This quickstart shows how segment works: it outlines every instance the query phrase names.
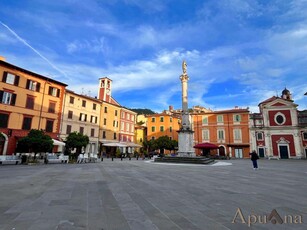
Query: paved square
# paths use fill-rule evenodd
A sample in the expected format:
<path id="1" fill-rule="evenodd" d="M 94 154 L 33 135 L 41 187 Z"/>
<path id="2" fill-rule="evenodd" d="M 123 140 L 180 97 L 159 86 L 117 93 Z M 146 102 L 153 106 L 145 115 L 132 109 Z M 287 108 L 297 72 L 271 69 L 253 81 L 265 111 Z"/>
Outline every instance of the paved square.
<path id="1" fill-rule="evenodd" d="M 19 230 L 70 229 L 125 230 L 132 229 L 136 230 L 159 229 L 163 230 L 176 229 L 295 229 L 307 229 L 307 160 L 259 160 L 260 170 L 254 171 L 250 160 L 230 160 L 231 166 L 176 165 L 158 164 L 134 159 L 130 161 L 117 159 L 113 163 L 109 158 L 100 163 L 37 165 L 28 166 L 20 165 L 6 165 L 0 167 L 0 229 Z M 267 217 L 275 209 L 284 222 L 273 224 L 272 220 L 276 221 L 276 216 L 270 221 Z"/>

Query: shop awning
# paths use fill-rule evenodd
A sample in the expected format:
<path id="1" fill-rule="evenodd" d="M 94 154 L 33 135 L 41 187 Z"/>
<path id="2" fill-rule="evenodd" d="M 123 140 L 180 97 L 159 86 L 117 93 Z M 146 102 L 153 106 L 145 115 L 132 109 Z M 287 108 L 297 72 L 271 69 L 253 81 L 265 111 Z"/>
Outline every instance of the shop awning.
<path id="1" fill-rule="evenodd" d="M 218 149 L 219 147 L 217 145 L 207 142 L 203 143 L 200 143 L 194 146 L 194 148 L 205 149 Z"/>
<path id="2" fill-rule="evenodd" d="M 53 145 L 60 146 L 65 146 L 66 144 L 65 143 L 55 139 L 51 139 L 53 140 Z"/>

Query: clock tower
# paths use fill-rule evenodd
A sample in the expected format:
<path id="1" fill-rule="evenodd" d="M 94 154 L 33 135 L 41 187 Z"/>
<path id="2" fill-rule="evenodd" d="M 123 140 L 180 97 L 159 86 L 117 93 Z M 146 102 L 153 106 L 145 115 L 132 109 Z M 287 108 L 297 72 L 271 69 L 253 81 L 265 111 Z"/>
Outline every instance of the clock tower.
<path id="1" fill-rule="evenodd" d="M 106 77 L 104 77 L 99 79 L 99 84 L 98 99 L 108 102 L 111 102 L 111 96 L 112 84 L 112 80 Z"/>

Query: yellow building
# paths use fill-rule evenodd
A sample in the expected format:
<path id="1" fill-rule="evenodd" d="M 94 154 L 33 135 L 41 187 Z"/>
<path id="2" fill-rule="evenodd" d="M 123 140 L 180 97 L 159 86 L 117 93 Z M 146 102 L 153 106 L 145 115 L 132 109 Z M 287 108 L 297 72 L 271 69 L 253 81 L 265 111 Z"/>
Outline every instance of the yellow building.
<path id="1" fill-rule="evenodd" d="M 98 97 L 102 102 L 100 121 L 100 129 L 99 140 L 101 144 L 100 152 L 110 153 L 115 151 L 115 143 L 113 147 L 106 147 L 102 144 L 110 144 L 118 142 L 123 142 L 122 144 L 128 145 L 128 149 L 124 148 L 121 148 L 120 151 L 125 153 L 127 152 L 132 152 L 131 147 L 136 147 L 134 142 L 135 140 L 134 128 L 136 117 L 136 113 L 132 111 L 121 106 L 112 96 L 112 80 L 106 77 L 104 77 L 99 79 L 99 84 Z"/>
<path id="2" fill-rule="evenodd" d="M 97 154 L 99 145 L 99 125 L 100 121 L 101 101 L 97 99 L 85 95 L 81 95 L 69 90 L 66 90 L 64 98 L 62 119 L 61 124 L 60 136 L 64 141 L 68 135 L 72 132 L 78 132 L 89 137 L 89 143 L 84 150 L 87 153 L 93 153 Z"/>
<path id="3" fill-rule="evenodd" d="M 141 114 L 139 115 L 137 115 L 137 121 L 135 127 L 135 135 L 136 143 L 140 145 L 143 145 L 143 141 L 146 140 L 147 140 L 147 117 L 145 115 Z"/>
<path id="4" fill-rule="evenodd" d="M 0 141 L 0 154 L 13 154 L 14 152 L 19 138 L 26 136 L 31 129 L 42 129 L 52 138 L 57 139 L 59 134 L 62 109 L 62 105 L 64 92 L 67 85 L 63 83 L 33 72 L 24 69 L 4 61 L 4 58 L 0 58 L 0 77 L 2 78 L 0 84 L 0 130 L 1 134 Z"/>

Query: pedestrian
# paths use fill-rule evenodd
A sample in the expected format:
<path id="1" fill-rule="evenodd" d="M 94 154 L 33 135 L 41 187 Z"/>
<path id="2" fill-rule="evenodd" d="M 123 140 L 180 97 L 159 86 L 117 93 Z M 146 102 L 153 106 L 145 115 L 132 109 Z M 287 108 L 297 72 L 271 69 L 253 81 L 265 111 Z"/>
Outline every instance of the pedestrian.
<path id="1" fill-rule="evenodd" d="M 257 161 L 259 158 L 259 157 L 255 150 L 251 153 L 251 158 L 253 165 L 254 170 L 258 169 L 258 165 Z"/>

